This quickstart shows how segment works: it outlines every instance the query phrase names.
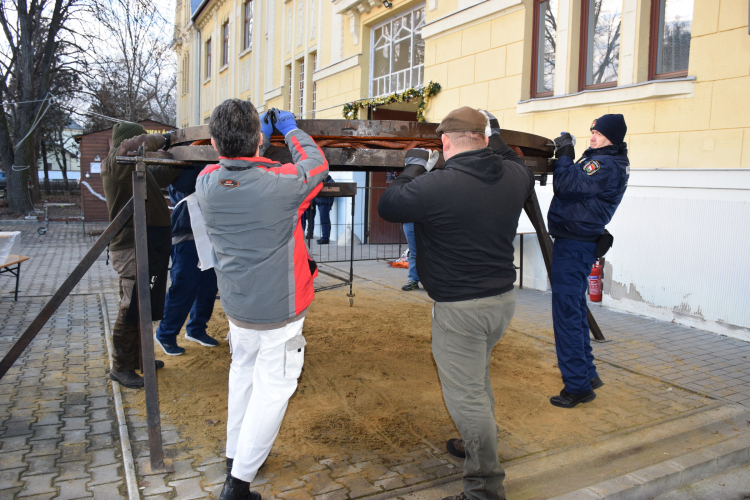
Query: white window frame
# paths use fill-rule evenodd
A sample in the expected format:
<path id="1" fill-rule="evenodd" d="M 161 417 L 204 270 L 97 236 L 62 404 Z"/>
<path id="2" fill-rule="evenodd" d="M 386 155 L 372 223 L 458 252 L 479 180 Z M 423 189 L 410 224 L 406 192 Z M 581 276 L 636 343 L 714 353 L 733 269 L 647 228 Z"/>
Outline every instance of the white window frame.
<path id="1" fill-rule="evenodd" d="M 395 74 L 391 71 L 386 75 L 377 78 L 379 79 L 388 78 L 388 91 L 375 95 L 373 91 L 375 78 L 373 78 L 374 66 L 375 38 L 375 30 L 388 24 L 392 24 L 394 20 L 403 17 L 408 14 L 413 14 L 415 11 L 422 10 L 426 13 L 426 4 L 423 3 L 413 8 L 393 16 L 387 20 L 376 25 L 370 29 L 371 40 L 370 44 L 369 77 L 369 97 L 376 97 L 402 91 L 412 87 L 422 86 L 424 77 L 424 63 L 415 67 L 422 69 L 418 72 L 422 79 L 416 86 L 413 81 L 410 81 L 410 85 L 406 85 L 402 90 L 396 89 L 390 87 L 390 79 Z M 407 69 L 395 73 L 403 73 L 408 71 L 410 76 L 415 66 L 411 66 Z M 415 28 L 412 28 L 412 32 L 411 37 L 412 47 L 414 47 L 414 34 Z M 422 28 L 425 24 L 425 17 L 423 14 L 422 21 Z M 390 57 L 390 64 L 392 70 L 392 57 Z"/>

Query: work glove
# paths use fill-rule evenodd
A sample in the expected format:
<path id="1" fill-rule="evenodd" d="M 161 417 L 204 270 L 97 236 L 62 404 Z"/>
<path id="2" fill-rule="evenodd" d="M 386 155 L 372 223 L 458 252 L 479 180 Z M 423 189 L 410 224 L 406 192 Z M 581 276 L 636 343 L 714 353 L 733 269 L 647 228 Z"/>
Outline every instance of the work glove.
<path id="1" fill-rule="evenodd" d="M 171 145 L 171 132 L 167 132 L 169 133 L 163 134 L 163 135 L 165 139 L 165 142 L 163 146 L 162 147 L 163 150 L 168 150 Z"/>
<path id="2" fill-rule="evenodd" d="M 501 131 L 498 120 L 492 114 L 485 110 L 480 110 L 480 112 L 486 116 L 487 122 L 485 130 L 485 134 L 489 137 L 495 135 L 499 135 Z"/>
<path id="3" fill-rule="evenodd" d="M 420 148 L 415 148 L 407 151 L 405 159 L 405 168 L 403 172 L 404 174 L 416 177 L 432 170 L 439 159 L 440 153 L 436 150 L 431 150 Z"/>
<path id="4" fill-rule="evenodd" d="M 505 149 L 507 146 L 500 135 L 501 131 L 497 118 L 486 110 L 480 110 L 481 113 L 485 115 L 487 122 L 484 134 L 488 136 L 488 146 L 494 151 Z"/>
<path id="5" fill-rule="evenodd" d="M 274 113 L 270 112 L 273 110 L 263 112 L 260 116 L 261 128 L 261 133 L 265 135 L 268 139 L 273 133 L 274 126 L 273 123 Z"/>
<path id="6" fill-rule="evenodd" d="M 163 146 L 166 142 L 166 138 L 161 134 L 153 134 L 149 135 L 143 135 L 138 137 L 143 137 L 144 152 L 153 152 L 163 148 Z"/>
<path id="7" fill-rule="evenodd" d="M 567 132 L 562 132 L 560 136 L 554 139 L 555 149 L 555 158 L 567 157 L 571 158 L 575 158 L 575 152 L 574 147 L 576 143 L 576 138 L 571 134 Z"/>
<path id="8" fill-rule="evenodd" d="M 298 129 L 298 127 L 294 116 L 292 112 L 286 111 L 276 110 L 276 116 L 275 127 L 280 133 L 286 137 L 288 133 L 294 130 Z"/>

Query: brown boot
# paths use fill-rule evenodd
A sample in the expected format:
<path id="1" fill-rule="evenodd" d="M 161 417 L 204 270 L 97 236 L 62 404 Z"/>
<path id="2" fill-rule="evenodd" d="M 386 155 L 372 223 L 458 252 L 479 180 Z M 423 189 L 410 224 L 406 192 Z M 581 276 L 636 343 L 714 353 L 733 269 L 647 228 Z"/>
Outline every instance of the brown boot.
<path id="1" fill-rule="evenodd" d="M 109 376 L 111 380 L 116 381 L 126 388 L 139 389 L 144 387 L 144 382 L 142 377 L 137 374 L 134 370 L 130 370 L 120 371 L 110 370 Z"/>

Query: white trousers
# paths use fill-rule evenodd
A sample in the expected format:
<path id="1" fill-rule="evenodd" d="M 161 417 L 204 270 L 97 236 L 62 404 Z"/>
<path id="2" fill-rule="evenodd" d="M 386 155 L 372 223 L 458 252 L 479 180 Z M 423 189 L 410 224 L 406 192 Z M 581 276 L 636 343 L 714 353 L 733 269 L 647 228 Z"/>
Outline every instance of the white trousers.
<path id="1" fill-rule="evenodd" d="M 304 318 L 278 329 L 272 330 L 254 330 L 237 327 L 229 320 L 232 360 L 229 376 L 228 410 L 226 456 L 234 459 L 231 475 L 244 481 L 251 482 L 269 454 L 278 432 L 291 396 L 296 389 L 304 360 L 304 349 L 305 341 L 302 335 Z"/>

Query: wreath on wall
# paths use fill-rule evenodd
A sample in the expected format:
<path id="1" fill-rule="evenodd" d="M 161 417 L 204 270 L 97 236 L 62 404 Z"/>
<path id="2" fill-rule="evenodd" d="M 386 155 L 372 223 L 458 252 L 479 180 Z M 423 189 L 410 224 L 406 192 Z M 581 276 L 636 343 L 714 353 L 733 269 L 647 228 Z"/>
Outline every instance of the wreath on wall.
<path id="1" fill-rule="evenodd" d="M 417 111 L 417 122 L 425 122 L 424 112 L 428 105 L 430 98 L 437 94 L 441 89 L 441 84 L 430 81 L 427 85 L 418 88 L 414 87 L 408 89 L 402 92 L 374 98 L 364 99 L 345 104 L 343 108 L 343 117 L 348 120 L 357 118 L 359 110 L 364 108 L 381 106 L 394 103 L 408 102 L 416 98 L 420 98 Z"/>

